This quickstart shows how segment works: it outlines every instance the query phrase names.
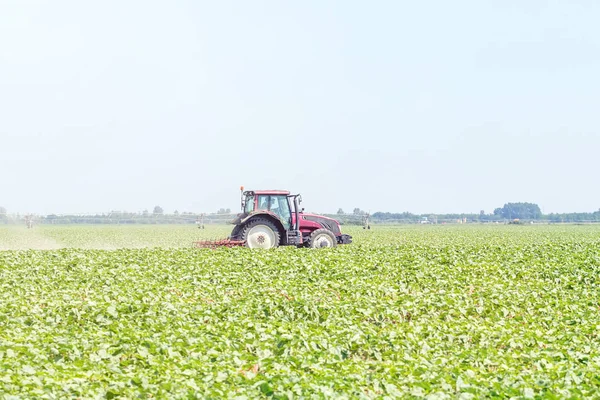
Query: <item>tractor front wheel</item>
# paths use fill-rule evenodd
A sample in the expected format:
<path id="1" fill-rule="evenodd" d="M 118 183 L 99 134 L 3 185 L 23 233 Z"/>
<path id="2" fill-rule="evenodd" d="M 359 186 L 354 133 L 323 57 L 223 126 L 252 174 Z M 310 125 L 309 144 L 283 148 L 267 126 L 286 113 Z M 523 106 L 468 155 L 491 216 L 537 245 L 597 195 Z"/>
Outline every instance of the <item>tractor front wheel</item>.
<path id="1" fill-rule="evenodd" d="M 242 229 L 241 237 L 245 242 L 246 247 L 251 248 L 259 248 L 266 249 L 279 247 L 280 237 L 279 231 L 273 223 L 266 219 L 258 218 L 247 223 Z"/>
<path id="2" fill-rule="evenodd" d="M 318 229 L 311 233 L 308 242 L 308 246 L 312 248 L 333 247 L 337 246 L 337 241 L 334 235 L 330 230 L 326 229 Z"/>

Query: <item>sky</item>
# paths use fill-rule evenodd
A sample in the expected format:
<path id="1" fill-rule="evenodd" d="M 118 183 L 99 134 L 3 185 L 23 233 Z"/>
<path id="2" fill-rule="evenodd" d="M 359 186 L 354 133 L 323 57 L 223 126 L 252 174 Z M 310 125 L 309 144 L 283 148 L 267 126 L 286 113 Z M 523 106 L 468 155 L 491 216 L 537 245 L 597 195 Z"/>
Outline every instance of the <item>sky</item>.
<path id="1" fill-rule="evenodd" d="M 285 189 L 302 194 L 307 211 L 330 212 L 354 210 L 426 213 L 490 212 L 508 202 L 535 202 L 544 213 L 600 210 L 599 162 L 600 138 L 600 3 L 594 0 L 546 1 L 537 0 L 377 1 L 210 1 L 188 0 L 156 1 L 48 1 L 4 0 L 0 2 L 0 205 L 15 213 L 93 213 L 114 210 L 141 211 L 159 205 L 167 211 L 213 212 L 220 208 L 239 209 L 239 185 L 252 189 Z"/>

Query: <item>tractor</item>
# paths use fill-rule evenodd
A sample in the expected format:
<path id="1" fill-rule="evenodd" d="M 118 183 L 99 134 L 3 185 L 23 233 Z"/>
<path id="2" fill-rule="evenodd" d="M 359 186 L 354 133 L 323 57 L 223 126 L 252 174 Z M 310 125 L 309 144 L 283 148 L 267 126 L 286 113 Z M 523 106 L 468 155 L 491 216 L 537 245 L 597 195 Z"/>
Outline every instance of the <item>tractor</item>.
<path id="1" fill-rule="evenodd" d="M 241 186 L 241 213 L 231 222 L 235 225 L 229 238 L 215 241 L 201 241 L 195 242 L 195 246 L 212 248 L 222 246 L 232 247 L 237 246 L 245 246 L 249 248 L 259 248 L 266 249 L 286 245 L 315 248 L 328 247 L 334 247 L 339 244 L 348 244 L 352 242 L 352 236 L 341 233 L 340 224 L 334 219 L 318 215 L 306 213 L 299 206 L 302 200 L 300 195 L 281 190 L 267 190 L 245 191 Z"/>

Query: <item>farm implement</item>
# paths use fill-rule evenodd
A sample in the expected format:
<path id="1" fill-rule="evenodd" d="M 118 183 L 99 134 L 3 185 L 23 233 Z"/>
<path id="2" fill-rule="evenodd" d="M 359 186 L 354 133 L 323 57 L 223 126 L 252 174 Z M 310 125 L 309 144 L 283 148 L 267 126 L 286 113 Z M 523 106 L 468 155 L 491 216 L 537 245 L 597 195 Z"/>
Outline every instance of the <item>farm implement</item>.
<path id="1" fill-rule="evenodd" d="M 207 248 L 228 247 L 239 247 L 244 246 L 246 242 L 241 240 L 221 239 L 216 240 L 202 240 L 194 242 L 194 247 L 199 248 Z"/>
<path id="2" fill-rule="evenodd" d="M 267 249 L 287 245 L 316 248 L 327 247 L 334 247 L 339 244 L 348 244 L 352 242 L 352 237 L 346 234 L 342 234 L 339 222 L 334 219 L 319 215 L 306 213 L 298 207 L 302 199 L 299 194 L 292 195 L 289 191 L 272 190 L 245 191 L 242 186 L 241 191 L 242 202 L 241 206 L 242 212 L 231 222 L 235 225 L 229 237 L 225 239 L 213 240 L 205 240 L 194 242 L 194 247 L 201 248 L 234 247 L 242 246 Z"/>

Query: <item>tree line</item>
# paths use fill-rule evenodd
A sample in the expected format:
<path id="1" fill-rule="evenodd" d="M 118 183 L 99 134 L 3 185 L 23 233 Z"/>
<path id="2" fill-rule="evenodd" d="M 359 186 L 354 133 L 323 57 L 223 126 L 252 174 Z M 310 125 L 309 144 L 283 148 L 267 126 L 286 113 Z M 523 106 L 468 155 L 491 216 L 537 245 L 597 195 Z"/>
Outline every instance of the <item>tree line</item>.
<path id="1" fill-rule="evenodd" d="M 503 207 L 497 208 L 491 213 L 486 213 L 482 210 L 478 213 L 446 214 L 413 214 L 408 212 L 400 213 L 379 212 L 372 214 L 372 221 L 377 222 L 431 223 L 435 222 L 439 223 L 444 222 L 462 221 L 469 222 L 527 222 L 531 221 L 536 222 L 565 223 L 588 222 L 600 222 L 600 209 L 593 212 L 571 213 L 557 213 L 543 214 L 539 206 L 534 203 L 522 202 L 524 203 L 506 203 Z"/>
<path id="2" fill-rule="evenodd" d="M 491 213 L 486 213 L 482 210 L 478 213 L 418 214 L 407 212 L 398 213 L 384 212 L 376 212 L 369 216 L 369 222 L 374 223 L 465 223 L 508 222 L 526 222 L 530 221 L 552 223 L 600 222 L 600 209 L 594 212 L 572 213 L 557 213 L 543 214 L 536 203 L 507 203 L 502 207 L 497 208 Z M 42 216 L 34 216 L 35 224 L 205 224 L 219 224 L 226 223 L 232 220 L 234 216 L 229 208 L 222 208 L 210 214 L 174 211 L 170 214 L 165 213 L 162 207 L 156 205 L 150 213 L 147 209 L 139 213 L 115 211 L 100 214 L 88 215 L 59 215 L 53 214 Z M 343 224 L 352 225 L 363 225 L 363 218 L 367 213 L 359 208 L 355 208 L 352 212 L 347 214 L 340 208 L 336 214 L 326 214 Z M 18 214 L 14 215 L 8 214 L 6 208 L 0 206 L 0 223 L 22 223 L 27 216 Z"/>

